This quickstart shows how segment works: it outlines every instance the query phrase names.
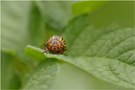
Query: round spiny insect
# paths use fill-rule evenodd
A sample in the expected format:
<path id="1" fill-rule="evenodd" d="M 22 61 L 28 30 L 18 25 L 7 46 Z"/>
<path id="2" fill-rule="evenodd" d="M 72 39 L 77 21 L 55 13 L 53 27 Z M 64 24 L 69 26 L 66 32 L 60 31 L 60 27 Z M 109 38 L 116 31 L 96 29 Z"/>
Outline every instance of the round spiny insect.
<path id="1" fill-rule="evenodd" d="M 49 52 L 55 54 L 63 54 L 66 49 L 66 44 L 64 39 L 60 36 L 55 35 L 51 37 L 50 36 L 50 40 L 49 38 L 45 48 L 45 52 Z"/>

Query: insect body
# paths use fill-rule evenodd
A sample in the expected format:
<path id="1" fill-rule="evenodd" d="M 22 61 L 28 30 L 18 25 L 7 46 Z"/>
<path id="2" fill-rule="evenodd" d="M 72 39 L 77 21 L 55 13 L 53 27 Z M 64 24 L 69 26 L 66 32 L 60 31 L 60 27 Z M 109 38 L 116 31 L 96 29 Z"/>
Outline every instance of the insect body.
<path id="1" fill-rule="evenodd" d="M 55 35 L 51 37 L 48 41 L 46 45 L 45 52 L 49 52 L 48 51 L 51 53 L 56 54 L 63 54 L 66 49 L 66 46 L 65 41 L 61 36 L 57 36 Z"/>

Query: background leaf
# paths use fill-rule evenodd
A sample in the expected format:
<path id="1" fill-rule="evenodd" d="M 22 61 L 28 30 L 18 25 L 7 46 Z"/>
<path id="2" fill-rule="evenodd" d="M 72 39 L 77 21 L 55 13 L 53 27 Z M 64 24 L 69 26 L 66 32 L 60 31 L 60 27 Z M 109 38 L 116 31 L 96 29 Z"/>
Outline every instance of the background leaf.
<path id="1" fill-rule="evenodd" d="M 52 84 L 55 80 L 58 72 L 59 71 L 58 68 L 59 70 L 59 65 L 57 61 L 52 59 L 47 59 L 43 61 L 37 68 L 29 77 L 29 78 L 26 83 L 26 84 L 23 89 L 46 89 L 51 88 Z"/>
<path id="2" fill-rule="evenodd" d="M 102 8 L 100 7 L 107 3 L 107 1 L 97 1 L 99 2 L 95 1 L 84 1 L 86 2 L 82 1 L 84 2 L 80 1 L 82 2 L 77 2 L 72 5 L 72 10 L 75 15 L 80 15 L 86 13 L 88 13 L 94 11 L 99 8 Z"/>
<path id="3" fill-rule="evenodd" d="M 1 57 L 2 57 L 1 65 L 1 69 L 2 75 L 1 74 L 2 78 L 2 85 L 1 83 L 2 87 L 0 88 L 5 89 L 15 89 L 20 88 L 21 84 L 21 75 L 20 75 L 18 71 L 17 73 L 17 70 L 15 68 L 14 64 L 13 64 L 15 60 L 13 57 L 13 56 L 5 54 L 6 53 L 2 53 Z"/>
<path id="4" fill-rule="evenodd" d="M 32 69 L 35 63 L 34 61 L 30 62 L 30 60 L 25 56 L 24 56 L 22 52 L 24 48 L 27 44 L 33 44 L 31 45 L 41 46 L 41 43 L 42 45 L 45 38 L 44 37 L 45 33 L 44 33 L 46 29 L 44 29 L 45 25 L 41 20 L 39 12 L 35 5 L 35 4 L 30 1 L 19 1 L 21 2 L 15 1 L 3 1 L 2 4 L 2 55 L 4 52 L 4 55 L 2 59 L 2 84 L 3 84 L 2 88 L 7 89 L 16 89 L 20 88 L 23 83 L 25 75 L 26 77 L 28 73 L 30 70 L 28 69 Z M 37 27 L 39 32 L 37 34 Z M 39 40 L 36 40 L 40 38 L 40 42 Z M 8 57 L 11 56 L 11 59 Z M 40 36 L 38 36 L 39 34 Z M 13 61 L 12 59 L 13 57 Z M 10 67 L 7 67 L 8 66 Z"/>
<path id="5" fill-rule="evenodd" d="M 38 1 L 36 2 L 42 15 L 42 17 L 47 24 L 57 30 L 59 30 L 63 29 L 63 27 L 67 24 L 69 20 L 72 16 L 71 7 L 72 2 L 64 1 L 65 2 L 59 1 L 60 2 L 56 1 L 51 2 L 49 1 Z"/>
<path id="6" fill-rule="evenodd" d="M 28 29 L 29 18 L 31 7 L 31 2 L 9 2 L 11 1 L 5 2 L 3 0 L 2 5 L 2 50 L 5 51 L 10 52 L 19 51 L 23 49 L 26 44 L 27 44 L 29 40 Z"/>
<path id="7" fill-rule="evenodd" d="M 40 12 L 38 8 L 34 2 L 33 1 L 32 6 L 31 13 L 29 18 L 29 22 L 28 26 L 29 24 L 28 28 L 29 38 L 30 38 L 29 43 L 33 45 L 40 46 L 44 43 L 45 38 L 46 39 L 48 32 L 47 34 L 46 26 L 43 20 L 42 19 Z"/>
<path id="8" fill-rule="evenodd" d="M 33 45 L 40 46 L 40 48 L 43 44 L 45 39 L 47 39 L 50 35 L 46 29 L 47 29 L 46 25 L 43 20 L 42 21 L 41 15 L 38 8 L 34 2 L 19 2 L 13 1 L 15 2 L 10 1 L 4 2 L 3 0 L 2 5 L 2 51 L 11 52 L 21 52 L 27 44 L 31 44 Z M 24 7 L 26 8 L 23 8 Z"/>
<path id="9" fill-rule="evenodd" d="M 133 6 L 134 8 L 134 2 L 130 1 L 131 2 L 121 1 L 109 1 L 108 3 L 104 5 L 100 8 L 96 10 L 91 13 L 90 11 L 90 14 L 91 20 L 90 20 L 92 25 L 93 25 L 97 28 L 105 28 L 111 25 L 111 24 L 115 24 L 113 23 L 117 24 L 122 27 L 134 27 L 134 23 L 133 16 L 134 18 L 134 13 L 133 13 L 134 11 Z"/>

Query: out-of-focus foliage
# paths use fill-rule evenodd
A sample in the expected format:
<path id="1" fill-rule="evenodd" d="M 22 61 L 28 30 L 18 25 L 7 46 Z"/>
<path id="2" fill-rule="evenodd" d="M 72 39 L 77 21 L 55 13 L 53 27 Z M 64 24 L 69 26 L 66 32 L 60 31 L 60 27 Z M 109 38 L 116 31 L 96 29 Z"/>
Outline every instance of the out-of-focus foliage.
<path id="1" fill-rule="evenodd" d="M 7 55 L 3 53 L 2 56 L 2 64 L 1 69 L 2 67 L 2 73 L 1 71 L 2 75 L 2 88 L 8 88 L 6 89 L 15 88 L 19 88 L 21 84 L 20 77 L 18 73 L 15 69 L 14 65 L 13 61 L 14 63 L 13 59 L 14 60 L 12 56 L 11 55 Z"/>
<path id="2" fill-rule="evenodd" d="M 70 19 L 71 18 L 72 18 L 71 6 L 72 2 L 67 1 L 63 2 L 59 1 L 60 2 L 56 1 L 52 1 L 54 2 L 49 1 L 43 2 L 45 1 L 37 1 L 36 3 L 39 8 L 40 12 L 41 10 L 42 18 L 43 18 L 45 22 L 47 22 L 49 26 L 53 27 L 55 29 L 60 30 L 67 24 Z"/>
<path id="3" fill-rule="evenodd" d="M 2 16 L 1 14 L 2 18 L 2 49 L 3 51 L 12 52 L 23 50 L 23 49 L 27 44 L 29 40 L 29 38 L 28 34 L 29 30 L 28 26 L 29 24 L 29 20 L 31 8 L 30 9 L 31 5 L 31 2 L 22 2 L 24 3 L 18 2 L 14 2 L 10 1 L 12 2 L 2 2 Z"/>
<path id="4" fill-rule="evenodd" d="M 2 89 L 31 89 L 35 88 L 40 89 L 47 89 L 51 88 L 62 89 L 71 89 L 75 88 L 82 89 L 91 89 L 95 88 L 100 89 L 113 89 L 132 90 L 135 83 L 134 78 L 135 69 L 134 42 L 135 38 L 134 37 L 135 34 L 133 29 L 134 25 L 134 3 L 131 1 L 116 1 L 105 2 L 99 1 L 89 1 L 85 2 L 73 1 L 68 2 L 66 1 L 53 1 L 55 2 L 49 1 L 2 1 L 2 34 L 1 32 L 2 38 Z M 67 56 L 60 55 L 44 54 L 43 45 L 51 35 L 55 34 L 62 35 L 67 43 L 67 49 L 68 49 L 65 53 Z M 70 66 L 70 71 L 64 63 L 71 64 L 77 68 Z M 68 77 L 71 75 L 75 76 L 77 77 Z M 64 70 L 60 71 L 59 67 Z M 82 69 L 79 71 L 80 67 Z M 76 72 L 76 74 L 72 72 Z M 31 45 L 33 46 L 26 46 Z M 77 81 L 82 80 L 84 81 Z"/>
<path id="5" fill-rule="evenodd" d="M 47 59 L 49 60 L 45 60 L 44 62 L 41 62 L 43 63 L 36 68 L 38 69 L 34 71 L 36 72 L 33 72 L 29 78 L 27 83 L 26 84 L 24 88 L 24 90 L 27 89 L 49 89 L 52 85 L 52 84 L 57 76 L 57 73 L 59 72 L 57 72 L 59 68 L 58 62 L 57 61 L 52 59 Z"/>
<path id="6" fill-rule="evenodd" d="M 100 1 L 102 2 L 98 1 L 100 2 L 94 1 L 90 1 L 92 2 L 87 1 L 85 2 L 79 2 L 75 3 L 72 7 L 73 12 L 75 15 L 79 15 L 83 13 L 88 13 L 93 11 L 99 8 L 108 2 L 106 1 Z"/>

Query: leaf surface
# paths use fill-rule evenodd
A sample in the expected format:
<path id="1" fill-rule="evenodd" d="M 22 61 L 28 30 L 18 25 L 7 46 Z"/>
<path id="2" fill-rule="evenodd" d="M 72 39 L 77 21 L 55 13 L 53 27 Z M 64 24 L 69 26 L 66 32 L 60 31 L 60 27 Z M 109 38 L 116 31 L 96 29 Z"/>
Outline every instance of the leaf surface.
<path id="1" fill-rule="evenodd" d="M 72 56 L 73 58 L 70 63 L 74 62 L 74 65 L 76 65 L 87 71 L 93 74 L 101 79 L 106 80 L 109 82 L 111 82 L 118 85 L 130 87 L 130 86 L 134 86 L 135 82 L 134 80 L 135 76 L 134 77 L 135 69 L 135 55 L 134 53 L 135 47 L 134 43 L 135 39 L 135 33 L 133 28 L 117 28 L 111 27 L 104 29 L 97 29 L 88 24 L 90 22 L 86 22 L 86 20 L 89 21 L 91 21 L 90 20 L 89 16 L 85 15 L 87 16 L 81 16 L 78 18 L 74 19 L 70 25 L 66 28 L 64 33 L 63 34 L 64 37 L 68 43 L 67 46 L 68 48 L 67 55 Z M 117 83 L 113 81 L 114 80 L 118 81 Z M 84 65 L 84 67 L 82 68 L 81 65 Z M 93 70 L 90 70 L 90 68 L 93 68 Z M 103 68 L 105 69 L 101 70 L 99 70 Z M 81 23 L 79 22 L 83 22 L 83 24 Z M 65 60 L 64 57 L 63 60 Z M 72 31 L 72 35 L 71 33 Z M 96 75 L 95 73 L 96 71 Z"/>
<path id="2" fill-rule="evenodd" d="M 72 21 L 72 24 L 69 24 L 63 34 L 64 37 L 69 44 L 68 45 L 68 51 L 66 52 L 67 56 L 59 55 L 55 55 L 45 54 L 45 57 L 52 58 L 56 58 L 56 59 L 64 61 L 74 65 L 80 68 L 93 75 L 102 80 L 107 81 L 114 84 L 126 87 L 133 87 L 135 83 L 134 78 L 135 68 L 134 49 L 134 42 L 135 38 L 134 36 L 135 34 L 133 29 L 131 28 L 121 28 L 123 29 L 117 28 L 109 28 L 101 30 L 102 29 L 96 29 L 89 25 L 89 16 L 85 15 L 84 15 Z M 32 49 L 34 53 L 36 51 L 40 52 L 43 50 L 39 50 L 34 47 L 29 46 L 26 50 L 28 49 Z M 82 24 L 81 22 L 86 20 L 87 18 L 87 21 Z M 70 33 L 71 31 L 72 33 L 72 34 Z"/>
<path id="3" fill-rule="evenodd" d="M 41 63 L 35 70 L 34 72 L 30 74 L 28 81 L 27 80 L 26 84 L 23 89 L 25 90 L 26 89 L 47 89 L 51 88 L 52 84 L 55 80 L 59 70 L 57 69 L 59 69 L 59 65 L 57 61 L 52 59 L 47 59 Z"/>
<path id="4" fill-rule="evenodd" d="M 76 66 L 87 72 L 100 79 L 120 86 L 133 88 L 135 83 L 134 79 L 135 77 L 134 75 L 135 71 L 135 55 L 134 53 L 135 47 L 134 43 L 135 39 L 135 33 L 133 28 L 126 28 L 118 27 L 120 28 L 115 28 L 115 26 L 106 28 L 94 28 L 94 26 L 90 24 L 94 22 L 91 21 L 91 17 L 92 15 L 85 14 L 75 18 L 69 22 L 69 24 L 65 27 L 62 35 L 67 43 L 67 49 L 68 49 L 65 53 L 67 56 L 60 55 L 44 54 L 44 58 L 42 54 L 41 57 L 43 58 L 37 57 L 36 56 L 37 59 L 50 58 L 54 58 L 59 60 L 63 62 L 64 61 Z M 34 57 L 35 57 L 33 53 L 35 52 L 39 54 L 40 55 L 43 50 L 32 46 L 27 46 L 26 51 L 32 50 L 33 52 L 26 53 L 28 54 Z M 98 13 L 99 17 L 95 16 L 95 18 L 102 18 L 102 16 L 100 17 Z M 115 17 L 116 21 L 117 17 Z M 124 2 L 123 7 L 125 4 Z M 121 19 L 118 20 L 122 21 Z"/>

